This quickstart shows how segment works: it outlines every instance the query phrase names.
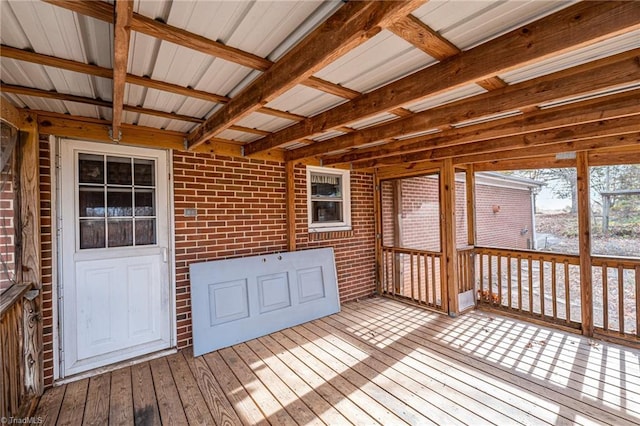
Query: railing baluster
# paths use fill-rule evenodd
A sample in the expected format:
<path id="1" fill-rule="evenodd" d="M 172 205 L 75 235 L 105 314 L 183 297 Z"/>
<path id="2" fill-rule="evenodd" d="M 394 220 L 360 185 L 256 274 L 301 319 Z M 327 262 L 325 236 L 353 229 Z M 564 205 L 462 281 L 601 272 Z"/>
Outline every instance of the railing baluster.
<path id="1" fill-rule="evenodd" d="M 480 284 L 479 288 L 480 296 L 479 298 L 482 299 L 482 296 L 484 292 L 484 254 L 480 254 L 479 257 L 479 269 L 480 275 L 479 273 L 480 280 Z"/>
<path id="2" fill-rule="evenodd" d="M 640 265 L 638 265 L 635 270 L 636 272 L 636 337 L 640 337 Z"/>
<path id="3" fill-rule="evenodd" d="M 530 255 L 527 260 L 528 270 L 528 283 L 529 293 L 528 297 L 529 301 L 529 309 L 530 313 L 533 317 L 534 313 L 533 304 L 533 265 L 532 258 Z"/>
<path id="4" fill-rule="evenodd" d="M 520 255 L 519 254 L 517 258 L 518 272 L 517 278 L 518 282 L 518 311 L 522 311 L 522 259 Z"/>
<path id="5" fill-rule="evenodd" d="M 502 303 L 502 258 L 500 254 L 498 254 L 497 259 L 497 278 L 498 284 L 498 303 L 501 307 Z"/>
<path id="6" fill-rule="evenodd" d="M 619 327 L 619 331 L 620 335 L 624 335 L 625 326 L 624 309 L 624 270 L 622 265 L 618 265 L 618 309 Z"/>
<path id="7" fill-rule="evenodd" d="M 414 253 L 410 253 L 410 270 L 411 294 L 411 299 L 415 302 L 414 291 Z"/>
<path id="8" fill-rule="evenodd" d="M 489 301 L 492 305 L 493 303 L 494 286 L 493 277 L 493 256 L 491 253 L 488 257 L 488 281 Z"/>
<path id="9" fill-rule="evenodd" d="M 511 256 L 507 256 L 507 272 L 508 278 L 507 276 L 508 294 L 508 303 L 509 309 L 513 309 L 512 302 L 512 265 L 511 267 L 512 262 L 512 258 Z"/>
<path id="10" fill-rule="evenodd" d="M 570 310 L 570 301 L 569 278 L 569 263 L 565 259 L 564 264 L 564 277 L 565 295 L 565 299 L 566 317 L 565 319 L 566 323 L 569 323 L 571 319 Z"/>
<path id="11" fill-rule="evenodd" d="M 417 288 L 418 292 L 418 303 L 421 303 L 422 299 L 421 292 L 422 285 L 421 274 L 422 263 L 421 260 L 423 256 L 422 254 L 418 254 L 417 261 L 417 280 L 418 284 Z"/>
<path id="12" fill-rule="evenodd" d="M 541 315 L 544 320 L 545 314 L 545 298 L 544 275 L 544 261 L 542 257 L 539 260 L 539 281 L 540 301 L 540 305 Z"/>
<path id="13" fill-rule="evenodd" d="M 602 265 L 602 282 L 603 304 L 603 328 L 605 331 L 609 330 L 608 305 L 608 268 L 606 263 Z"/>
<path id="14" fill-rule="evenodd" d="M 556 275 L 557 263 L 554 257 L 551 262 L 552 272 L 551 278 L 552 290 L 552 310 L 553 320 L 557 319 L 557 288 Z"/>
<path id="15" fill-rule="evenodd" d="M 431 265 L 432 277 L 432 304 L 433 306 L 437 306 L 437 294 L 436 277 L 435 256 L 431 255 L 430 256 Z"/>

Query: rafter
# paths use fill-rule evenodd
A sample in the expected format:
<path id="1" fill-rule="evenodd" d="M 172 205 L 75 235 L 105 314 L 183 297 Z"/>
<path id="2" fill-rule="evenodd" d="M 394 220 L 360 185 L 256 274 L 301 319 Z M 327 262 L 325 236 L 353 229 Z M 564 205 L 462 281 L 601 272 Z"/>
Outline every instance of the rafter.
<path id="1" fill-rule="evenodd" d="M 380 147 L 358 150 L 346 154 L 330 155 L 322 158 L 323 165 L 331 165 L 361 161 L 390 156 L 400 153 L 406 154 L 477 141 L 528 133 L 566 126 L 595 121 L 626 116 L 640 113 L 640 88 L 631 91 L 589 100 L 550 109 L 532 111 L 519 115 L 457 129 L 456 128 L 435 134 L 391 142 Z"/>
<path id="2" fill-rule="evenodd" d="M 532 158 L 565 152 L 580 151 L 589 151 L 598 149 L 622 147 L 637 147 L 640 142 L 640 132 L 636 131 L 635 132 L 618 135 L 608 135 L 579 140 L 573 140 L 560 142 L 556 142 L 545 145 L 543 150 L 538 146 L 488 153 L 460 156 L 454 158 L 454 164 L 466 164 L 480 162 L 494 161 L 506 159 Z"/>
<path id="3" fill-rule="evenodd" d="M 396 19 L 409 13 L 425 1 L 419 0 L 412 0 L 403 2 L 351 2 L 347 3 L 286 54 L 267 71 L 197 129 L 190 134 L 188 140 L 191 147 L 197 146 L 209 137 L 226 128 L 295 85 L 305 80 L 317 71 L 375 35 L 384 27 L 389 25 Z"/>
<path id="4" fill-rule="evenodd" d="M 363 95 L 357 98 L 247 145 L 244 151 L 248 154 L 255 153 L 334 128 L 388 110 L 470 83 L 492 77 L 506 71 L 597 42 L 640 27 L 640 4 L 633 2 L 581 2 L 497 38 L 458 55 Z"/>
<path id="5" fill-rule="evenodd" d="M 73 102 L 92 105 L 108 108 L 112 108 L 112 102 L 93 98 L 61 93 L 54 91 L 49 91 L 21 86 L 0 83 L 0 88 L 3 92 L 7 93 L 44 98 Z M 124 104 L 121 108 L 125 111 L 133 112 L 153 116 L 195 123 L 203 123 L 204 119 L 185 115 L 129 105 Z"/>
<path id="6" fill-rule="evenodd" d="M 519 135 L 513 135 L 492 139 L 480 139 L 467 143 L 408 154 L 402 154 L 370 161 L 358 162 L 353 168 L 365 168 L 404 164 L 425 161 L 434 161 L 449 158 L 479 158 L 480 156 L 505 155 L 505 158 L 511 158 L 505 152 L 526 148 L 541 154 L 547 152 L 548 146 L 560 143 L 637 133 L 640 111 L 636 111 L 635 115 L 568 126 Z M 466 161 L 462 163 L 471 163 L 475 161 Z"/>
<path id="7" fill-rule="evenodd" d="M 404 134 L 409 134 L 441 126 L 514 110 L 576 95 L 589 93 L 640 80 L 640 68 L 637 64 L 637 57 L 640 53 L 640 48 L 613 56 L 534 79 L 417 113 L 412 116 L 364 129 L 360 131 L 341 136 L 288 152 L 287 157 L 290 161 L 360 145 Z M 554 90 L 549 89 L 551 84 Z"/>
<path id="8" fill-rule="evenodd" d="M 133 0 L 116 0 L 114 8 L 114 29 L 113 58 L 114 70 L 113 68 L 112 122 L 111 137 L 115 140 L 120 141 L 120 127 L 122 120 L 126 79 L 128 62 L 130 40 L 131 24 L 133 12 Z"/>
<path id="9" fill-rule="evenodd" d="M 389 28 L 393 33 L 407 41 L 437 60 L 442 61 L 461 52 L 454 44 L 447 40 L 420 20 L 411 14 L 396 21 Z"/>

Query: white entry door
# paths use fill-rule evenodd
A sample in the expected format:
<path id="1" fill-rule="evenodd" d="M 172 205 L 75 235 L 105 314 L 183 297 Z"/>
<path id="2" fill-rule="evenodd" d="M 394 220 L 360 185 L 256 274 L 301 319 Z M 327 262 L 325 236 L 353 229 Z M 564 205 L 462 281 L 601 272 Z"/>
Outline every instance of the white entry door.
<path id="1" fill-rule="evenodd" d="M 67 376 L 171 347 L 171 312 L 168 252 L 169 240 L 167 151 L 66 140 L 60 140 L 60 174 L 61 262 L 60 293 L 62 297 L 62 327 L 61 376 Z"/>

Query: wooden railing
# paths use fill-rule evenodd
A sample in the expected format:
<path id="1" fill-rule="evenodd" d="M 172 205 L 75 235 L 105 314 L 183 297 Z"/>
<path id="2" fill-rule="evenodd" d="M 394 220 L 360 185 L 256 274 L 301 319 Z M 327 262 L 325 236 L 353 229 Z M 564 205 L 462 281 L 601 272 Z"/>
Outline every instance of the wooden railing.
<path id="1" fill-rule="evenodd" d="M 24 343 L 25 327 L 24 322 L 25 314 L 24 310 L 25 304 L 24 296 L 31 288 L 31 284 L 15 284 L 2 294 L 0 305 L 0 347 L 2 375 L 1 392 L 1 418 L 6 419 L 13 417 L 18 417 L 22 414 L 27 414 L 24 410 L 30 399 L 26 391 L 25 376 L 25 362 Z"/>
<path id="2" fill-rule="evenodd" d="M 592 271 L 594 310 L 594 331 L 610 335 L 613 334 L 619 337 L 636 339 L 640 338 L 640 259 L 635 259 L 616 257 L 593 256 L 591 260 L 592 264 Z"/>
<path id="3" fill-rule="evenodd" d="M 547 253 L 531 251 L 476 247 L 475 251 L 477 259 L 476 274 L 478 302 L 482 305 L 513 312 L 542 320 L 579 329 L 581 323 L 579 256 L 553 253 Z"/>
<path id="4" fill-rule="evenodd" d="M 468 247 L 462 248 L 457 250 L 457 274 L 458 290 L 461 293 L 475 289 L 475 249 L 472 245 Z"/>
<path id="5" fill-rule="evenodd" d="M 443 308 L 442 301 L 441 270 L 440 265 L 441 253 L 437 252 L 388 247 L 382 247 L 383 256 L 382 263 L 382 292 L 387 295 L 404 299 L 439 310 Z"/>

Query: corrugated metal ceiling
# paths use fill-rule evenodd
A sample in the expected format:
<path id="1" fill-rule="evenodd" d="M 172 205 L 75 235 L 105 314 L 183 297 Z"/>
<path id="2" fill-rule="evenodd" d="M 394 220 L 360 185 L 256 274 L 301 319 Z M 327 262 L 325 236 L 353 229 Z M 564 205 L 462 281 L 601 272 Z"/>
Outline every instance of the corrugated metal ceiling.
<path id="1" fill-rule="evenodd" d="M 135 0 L 134 12 L 271 60 L 276 60 L 342 5 L 341 1 L 210 1 Z M 113 25 L 38 1 L 4 0 L 0 3 L 1 21 L 0 36 L 2 44 L 35 52 L 112 69 Z M 262 72 L 140 33 L 131 32 L 128 73 L 224 96 L 235 96 Z M 576 1 L 542 0 L 490 1 L 432 0 L 412 13 L 416 17 L 461 49 L 466 50 L 515 28 L 568 6 Z M 438 62 L 390 31 L 383 31 L 314 74 L 315 76 L 358 92 L 365 93 Z M 6 58 L 2 58 L 0 71 L 3 83 L 110 101 L 112 94 L 112 80 Z M 640 30 L 595 45 L 504 73 L 499 76 L 510 85 L 601 57 L 640 47 Z M 223 105 L 128 83 L 125 90 L 125 104 L 203 119 L 215 113 Z M 347 101 L 347 99 L 298 84 L 268 103 L 267 107 L 304 116 L 311 117 Z M 19 107 L 111 120 L 111 108 L 66 101 L 3 93 L 5 97 Z M 126 111 L 123 117 L 126 123 L 184 132 L 193 131 L 197 123 Z M 406 107 L 411 111 L 417 112 L 484 92 L 480 85 L 470 84 L 422 100 Z M 256 112 L 238 121 L 239 126 L 274 132 L 291 125 L 295 121 Z M 227 129 L 217 137 L 243 142 L 259 139 L 261 135 Z M 395 115 L 384 113 L 350 123 L 355 129 L 394 119 Z M 314 136 L 318 140 L 323 140 L 343 133 L 334 131 Z"/>

